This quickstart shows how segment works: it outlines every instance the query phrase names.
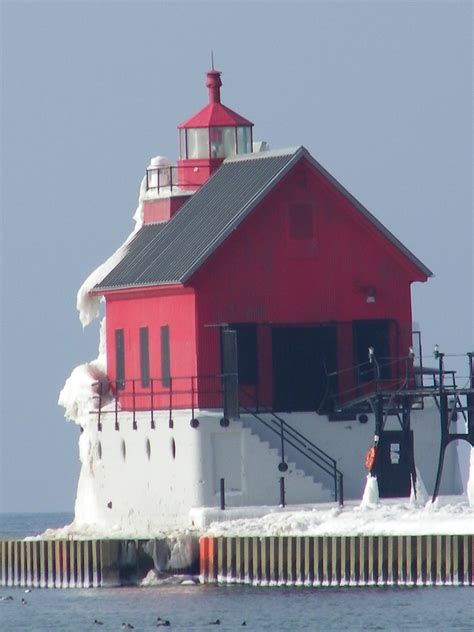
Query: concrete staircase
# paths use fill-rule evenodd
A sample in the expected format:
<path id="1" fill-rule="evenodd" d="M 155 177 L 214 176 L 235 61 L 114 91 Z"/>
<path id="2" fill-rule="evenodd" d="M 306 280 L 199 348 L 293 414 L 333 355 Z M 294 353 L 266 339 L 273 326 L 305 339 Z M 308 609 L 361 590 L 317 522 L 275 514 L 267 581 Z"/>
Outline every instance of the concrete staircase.
<path id="1" fill-rule="evenodd" d="M 241 415 L 241 421 L 232 421 L 232 427 L 241 429 L 243 444 L 243 449 L 246 453 L 246 461 L 253 461 L 258 464 L 261 474 L 258 486 L 262 485 L 262 502 L 266 504 L 279 503 L 279 491 L 278 482 L 282 475 L 285 479 L 286 504 L 297 504 L 327 502 L 334 499 L 333 494 L 329 488 L 315 480 L 313 476 L 304 471 L 302 467 L 293 460 L 284 458 L 288 468 L 286 472 L 280 472 L 278 467 L 282 461 L 281 450 L 270 438 L 263 438 L 247 416 Z M 269 485 L 265 484 L 268 479 Z"/>

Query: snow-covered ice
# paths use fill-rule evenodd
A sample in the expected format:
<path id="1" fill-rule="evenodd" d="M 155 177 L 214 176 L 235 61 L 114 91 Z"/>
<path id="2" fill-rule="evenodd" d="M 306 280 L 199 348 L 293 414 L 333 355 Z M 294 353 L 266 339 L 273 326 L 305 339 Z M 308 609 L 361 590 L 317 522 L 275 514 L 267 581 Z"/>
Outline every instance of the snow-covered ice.
<path id="1" fill-rule="evenodd" d="M 65 418 L 80 424 L 82 418 L 87 417 L 89 411 L 98 409 L 100 400 L 102 406 L 107 404 L 111 398 L 106 372 L 106 345 L 105 341 L 106 321 L 105 317 L 101 320 L 98 358 L 94 360 L 76 367 L 66 381 L 59 395 L 58 404 L 65 408 Z"/>
<path id="2" fill-rule="evenodd" d="M 332 503 L 281 507 L 273 506 L 231 508 L 222 511 L 216 507 L 196 508 L 189 512 L 195 524 L 193 529 L 169 532 L 165 532 L 151 523 L 106 529 L 98 525 L 72 524 L 59 529 L 49 529 L 39 537 L 49 539 L 73 539 L 107 538 L 148 539 L 162 537 L 176 537 L 185 535 L 240 536 L 268 536 L 291 535 L 313 536 L 370 535 L 425 535 L 436 534 L 451 535 L 474 534 L 474 507 L 470 507 L 466 496 L 440 496 L 434 504 L 429 501 L 424 506 L 417 506 L 408 499 L 381 499 L 377 505 L 364 506 L 357 501 L 349 501 L 341 508 Z"/>
<path id="3" fill-rule="evenodd" d="M 207 535 L 222 536 L 240 535 L 254 536 L 302 535 L 307 536 L 330 535 L 383 535 L 474 534 L 474 507 L 470 507 L 465 496 L 448 496 L 439 498 L 433 505 L 430 500 L 422 507 L 413 505 L 409 500 L 380 500 L 377 505 L 363 505 L 353 501 L 348 502 L 341 508 L 328 503 L 304 507 L 268 508 L 268 513 L 258 518 L 244 518 L 226 521 L 212 522 L 205 531 Z"/>

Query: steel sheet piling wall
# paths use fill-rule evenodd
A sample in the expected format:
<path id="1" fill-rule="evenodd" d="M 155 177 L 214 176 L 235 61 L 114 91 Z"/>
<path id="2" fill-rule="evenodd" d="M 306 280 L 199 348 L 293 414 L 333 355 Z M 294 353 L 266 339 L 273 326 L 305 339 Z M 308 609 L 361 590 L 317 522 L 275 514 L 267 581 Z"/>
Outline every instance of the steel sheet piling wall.
<path id="1" fill-rule="evenodd" d="M 422 535 L 418 536 L 330 536 L 312 537 L 298 536 L 260 537 L 203 537 L 200 541 L 200 574 L 202 583 L 244 583 L 257 585 L 352 586 L 388 585 L 474 585 L 474 535 Z"/>
<path id="2" fill-rule="evenodd" d="M 87 541 L 49 540 L 33 540 L 11 541 L 1 540 L 0 545 L 0 586 L 33 587 L 37 588 L 98 587 L 102 585 L 104 576 L 103 559 L 114 558 L 115 567 L 118 567 L 116 556 L 113 551 L 116 543 L 112 541 L 91 540 Z M 113 570 L 113 565 L 109 564 L 105 570 L 106 574 L 107 585 L 118 585 L 118 573 Z"/>

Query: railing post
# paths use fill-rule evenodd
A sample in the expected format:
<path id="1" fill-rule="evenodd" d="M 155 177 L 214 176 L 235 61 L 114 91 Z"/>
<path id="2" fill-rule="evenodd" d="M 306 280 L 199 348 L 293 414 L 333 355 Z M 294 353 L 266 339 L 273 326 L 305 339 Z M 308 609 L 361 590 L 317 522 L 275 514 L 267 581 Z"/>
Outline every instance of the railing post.
<path id="1" fill-rule="evenodd" d="M 285 477 L 281 476 L 279 480 L 280 492 L 280 505 L 284 508 L 286 504 L 285 497 Z"/>
<path id="2" fill-rule="evenodd" d="M 224 478 L 220 478 L 220 508 L 221 510 L 225 510 L 225 480 Z"/>
<path id="3" fill-rule="evenodd" d="M 153 378 L 150 378 L 150 402 L 151 422 L 151 429 L 155 429 L 154 412 L 154 397 L 153 382 L 154 382 Z"/>
<path id="4" fill-rule="evenodd" d="M 194 413 L 195 403 L 194 382 L 194 376 L 191 376 L 191 400 L 192 414 L 191 418 L 193 421 L 195 417 Z"/>
<path id="5" fill-rule="evenodd" d="M 174 424 L 173 422 L 172 411 L 172 403 L 173 383 L 173 379 L 171 376 L 169 379 L 169 428 L 173 428 Z"/>
<path id="6" fill-rule="evenodd" d="M 135 383 L 135 379 L 133 379 L 132 382 L 132 403 L 133 411 L 132 415 L 133 419 L 133 425 L 132 423 L 133 430 L 137 430 L 136 415 L 136 400 Z"/>
<path id="7" fill-rule="evenodd" d="M 115 424 L 115 430 L 119 432 L 118 412 L 118 383 L 116 380 L 115 385 L 115 404 L 114 408 Z"/>
<path id="8" fill-rule="evenodd" d="M 338 493 L 338 500 L 339 506 L 343 506 L 344 501 L 343 486 L 343 477 L 342 472 L 339 472 L 338 477 L 338 488 L 339 486 Z"/>
<path id="9" fill-rule="evenodd" d="M 280 419 L 280 432 L 281 450 L 281 454 L 282 458 L 281 462 L 278 466 L 279 472 L 283 472 L 287 471 L 288 467 L 288 466 L 285 461 L 285 445 L 284 428 L 283 421 L 284 420 Z"/>
<path id="10" fill-rule="evenodd" d="M 99 381 L 99 392 L 98 413 L 98 420 L 97 429 L 100 433 L 102 430 L 101 417 L 102 397 L 102 381 Z"/>
<path id="11" fill-rule="evenodd" d="M 334 460 L 333 467 L 333 473 L 335 489 L 335 499 L 337 502 L 338 496 L 338 479 L 336 462 Z"/>

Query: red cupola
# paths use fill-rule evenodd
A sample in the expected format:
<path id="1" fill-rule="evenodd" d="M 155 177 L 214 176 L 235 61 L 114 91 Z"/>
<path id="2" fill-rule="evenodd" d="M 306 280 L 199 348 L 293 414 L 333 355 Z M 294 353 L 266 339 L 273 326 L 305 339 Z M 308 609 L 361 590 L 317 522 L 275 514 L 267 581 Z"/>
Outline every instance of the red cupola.
<path id="1" fill-rule="evenodd" d="M 178 163 L 178 184 L 184 187 L 199 186 L 220 166 L 224 159 L 232 155 L 250 153 L 252 149 L 252 131 L 253 123 L 222 104 L 220 98 L 220 89 L 222 84 L 219 71 L 212 69 L 206 74 L 206 86 L 209 92 L 209 103 L 196 114 L 178 126 L 180 137 L 180 159 Z"/>

